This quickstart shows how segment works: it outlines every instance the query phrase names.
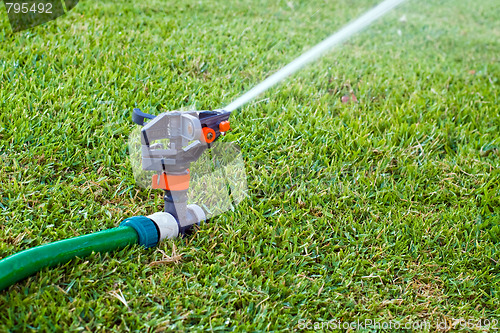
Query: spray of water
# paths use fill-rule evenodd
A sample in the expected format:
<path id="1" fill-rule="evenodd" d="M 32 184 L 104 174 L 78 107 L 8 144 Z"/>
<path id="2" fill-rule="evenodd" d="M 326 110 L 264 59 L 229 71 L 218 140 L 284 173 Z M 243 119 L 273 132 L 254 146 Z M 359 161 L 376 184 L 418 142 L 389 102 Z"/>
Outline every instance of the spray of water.
<path id="1" fill-rule="evenodd" d="M 407 0 L 386 0 L 381 3 L 358 18 L 350 22 L 340 30 L 330 36 L 297 58 L 277 72 L 272 75 L 224 108 L 222 109 L 230 112 L 239 108 L 246 104 L 284 79 L 293 74 L 306 65 L 316 60 L 332 48 L 344 42 L 354 35 L 370 25 L 397 6 Z"/>

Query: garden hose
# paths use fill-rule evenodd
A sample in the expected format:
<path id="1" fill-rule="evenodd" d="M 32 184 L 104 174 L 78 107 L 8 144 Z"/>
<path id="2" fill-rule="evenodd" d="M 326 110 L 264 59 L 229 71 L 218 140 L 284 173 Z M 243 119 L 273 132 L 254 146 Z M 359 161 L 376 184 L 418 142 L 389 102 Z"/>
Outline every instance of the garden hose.
<path id="1" fill-rule="evenodd" d="M 129 245 L 140 244 L 147 248 L 156 246 L 159 241 L 166 238 L 172 238 L 178 236 L 178 227 L 176 221 L 170 214 L 161 212 L 147 217 L 143 216 L 131 217 L 122 222 L 119 227 L 50 243 L 25 250 L 0 260 L 0 291 L 23 279 L 28 277 L 45 268 L 65 263 L 77 257 L 82 258 L 96 252 L 108 252 L 122 249 Z"/>

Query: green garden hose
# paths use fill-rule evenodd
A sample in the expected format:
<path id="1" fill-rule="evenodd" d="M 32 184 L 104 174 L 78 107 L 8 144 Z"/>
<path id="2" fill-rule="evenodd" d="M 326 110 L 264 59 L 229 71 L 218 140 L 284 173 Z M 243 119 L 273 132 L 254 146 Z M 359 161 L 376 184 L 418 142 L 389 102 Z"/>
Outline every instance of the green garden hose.
<path id="1" fill-rule="evenodd" d="M 129 245 L 135 244 L 139 243 L 139 235 L 133 227 L 129 226 L 122 226 L 115 228 L 106 230 L 72 238 L 34 247 L 23 251 L 0 260 L 0 291 L 21 280 L 39 271 L 44 268 L 58 265 L 69 261 L 76 257 L 84 257 L 89 255 L 93 252 L 106 252 L 121 249 Z"/>
<path id="2" fill-rule="evenodd" d="M 129 245 L 138 244 L 147 248 L 151 248 L 157 245 L 160 240 L 177 237 L 179 233 L 178 224 L 173 216 L 165 212 L 159 212 L 148 216 L 136 216 L 128 218 L 122 222 L 119 227 L 59 241 L 28 249 L 0 260 L 0 291 L 23 279 L 28 277 L 44 268 L 51 267 L 65 263 L 77 257 L 81 258 L 89 255 L 94 252 L 108 252 L 122 249 Z M 200 219 L 205 220 L 204 214 Z"/>

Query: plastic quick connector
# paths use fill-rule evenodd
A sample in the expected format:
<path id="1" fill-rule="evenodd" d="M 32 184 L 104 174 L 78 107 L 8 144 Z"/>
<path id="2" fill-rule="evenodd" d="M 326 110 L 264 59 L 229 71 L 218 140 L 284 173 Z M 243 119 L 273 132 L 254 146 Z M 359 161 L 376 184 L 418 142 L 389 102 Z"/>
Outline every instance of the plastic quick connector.
<path id="1" fill-rule="evenodd" d="M 159 230 L 156 225 L 152 220 L 147 217 L 143 216 L 135 216 L 137 217 L 132 217 L 125 220 L 119 225 L 124 226 L 128 226 L 133 228 L 137 233 L 139 237 L 139 244 L 144 246 L 146 248 L 150 248 L 156 246 L 158 243 L 160 238 L 159 235 Z"/>
<path id="2" fill-rule="evenodd" d="M 158 212 L 148 216 L 148 218 L 152 220 L 156 225 L 159 231 L 160 235 L 160 241 L 167 239 L 171 239 L 177 237 L 179 234 L 179 226 L 174 216 L 169 213 L 163 212 Z"/>

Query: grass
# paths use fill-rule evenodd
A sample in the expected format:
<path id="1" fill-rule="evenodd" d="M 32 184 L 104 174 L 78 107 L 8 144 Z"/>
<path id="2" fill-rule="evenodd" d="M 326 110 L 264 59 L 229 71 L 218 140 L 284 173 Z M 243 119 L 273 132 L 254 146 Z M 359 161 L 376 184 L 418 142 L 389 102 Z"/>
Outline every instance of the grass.
<path id="1" fill-rule="evenodd" d="M 192 237 L 162 243 L 158 249 L 144 250 L 136 246 L 112 254 L 98 254 L 44 271 L 0 293 L 0 331 L 143 331 L 196 330 L 277 331 L 300 328 L 299 323 L 366 320 L 432 323 L 430 331 L 441 330 L 436 324 L 458 318 L 469 320 L 500 319 L 500 117 L 499 113 L 500 39 L 498 7 L 493 0 L 479 2 L 442 0 L 433 2 L 411 1 L 339 49 L 231 116 L 234 131 L 224 139 L 240 144 L 247 169 L 250 196 L 237 207 L 201 227 Z M 0 38 L 0 258 L 37 245 L 116 226 L 125 217 L 162 210 L 161 193 L 136 188 L 127 155 L 126 139 L 132 130 L 131 109 L 137 106 L 154 113 L 183 108 L 212 109 L 221 107 L 377 2 L 372 0 L 311 2 L 293 1 L 170 1 L 118 1 L 82 2 L 66 16 L 28 31 L 11 34 L 6 14 L 2 14 Z M 343 105 L 340 97 L 353 91 L 359 102 Z M 174 255 L 173 263 L 148 265 Z"/>

